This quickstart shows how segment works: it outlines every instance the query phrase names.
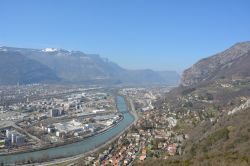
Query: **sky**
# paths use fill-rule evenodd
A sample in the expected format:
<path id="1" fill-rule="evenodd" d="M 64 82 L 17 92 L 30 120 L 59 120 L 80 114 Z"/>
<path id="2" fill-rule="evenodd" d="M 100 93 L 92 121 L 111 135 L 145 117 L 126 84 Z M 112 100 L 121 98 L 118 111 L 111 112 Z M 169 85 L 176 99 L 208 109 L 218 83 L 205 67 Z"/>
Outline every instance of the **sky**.
<path id="1" fill-rule="evenodd" d="M 123 67 L 130 69 L 174 70 L 180 72 L 187 68 L 200 59 L 222 51 L 236 43 L 250 40 L 250 0 L 0 0 L 0 45 L 16 47 L 35 48 L 44 48 L 48 47 L 69 49 L 70 50 L 78 50 L 92 54 L 97 54 L 117 63 Z"/>

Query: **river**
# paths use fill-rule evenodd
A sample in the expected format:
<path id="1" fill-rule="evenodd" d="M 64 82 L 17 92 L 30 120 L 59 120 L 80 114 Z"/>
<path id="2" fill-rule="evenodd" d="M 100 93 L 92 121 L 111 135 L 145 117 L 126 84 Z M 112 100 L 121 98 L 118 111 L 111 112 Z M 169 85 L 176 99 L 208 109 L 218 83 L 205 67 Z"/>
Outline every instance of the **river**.
<path id="1" fill-rule="evenodd" d="M 15 162 L 22 161 L 30 159 L 37 160 L 45 158 L 52 159 L 54 159 L 64 157 L 69 157 L 85 153 L 96 148 L 97 147 L 103 144 L 120 133 L 130 125 L 134 121 L 134 117 L 128 112 L 128 108 L 126 103 L 124 97 L 120 96 L 117 96 L 117 107 L 119 112 L 123 113 L 124 117 L 122 121 L 117 124 L 116 126 L 109 130 L 105 132 L 98 135 L 87 138 L 85 140 L 78 142 L 61 146 L 47 149 L 46 150 L 42 150 L 17 154 L 13 154 L 2 156 L 0 156 L 0 163 L 9 164 L 14 164 Z"/>

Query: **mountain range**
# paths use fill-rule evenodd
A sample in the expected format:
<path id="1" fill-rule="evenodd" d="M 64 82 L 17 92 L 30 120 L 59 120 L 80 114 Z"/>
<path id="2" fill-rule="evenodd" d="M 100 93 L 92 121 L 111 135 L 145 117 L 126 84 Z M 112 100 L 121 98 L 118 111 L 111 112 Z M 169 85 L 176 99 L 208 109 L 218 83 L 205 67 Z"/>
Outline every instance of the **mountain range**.
<path id="1" fill-rule="evenodd" d="M 156 84 L 173 85 L 177 85 L 180 77 L 175 71 L 154 71 L 149 69 L 143 70 L 128 70 L 121 67 L 117 64 L 99 56 L 94 54 L 88 54 L 78 51 L 70 51 L 63 49 L 48 48 L 42 49 L 34 49 L 22 48 L 6 47 L 0 47 L 0 84 L 5 85 L 12 84 L 51 83 L 85 84 L 121 85 L 152 85 Z"/>

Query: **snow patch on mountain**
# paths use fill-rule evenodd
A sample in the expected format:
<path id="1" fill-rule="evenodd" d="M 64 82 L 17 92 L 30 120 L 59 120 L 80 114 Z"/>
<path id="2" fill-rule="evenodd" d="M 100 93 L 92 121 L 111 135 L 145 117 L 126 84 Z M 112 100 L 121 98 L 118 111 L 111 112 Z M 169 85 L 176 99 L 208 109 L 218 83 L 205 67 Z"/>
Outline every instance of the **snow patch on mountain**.
<path id="1" fill-rule="evenodd" d="M 58 51 L 58 49 L 54 48 L 46 48 L 41 51 L 46 52 L 54 52 Z"/>

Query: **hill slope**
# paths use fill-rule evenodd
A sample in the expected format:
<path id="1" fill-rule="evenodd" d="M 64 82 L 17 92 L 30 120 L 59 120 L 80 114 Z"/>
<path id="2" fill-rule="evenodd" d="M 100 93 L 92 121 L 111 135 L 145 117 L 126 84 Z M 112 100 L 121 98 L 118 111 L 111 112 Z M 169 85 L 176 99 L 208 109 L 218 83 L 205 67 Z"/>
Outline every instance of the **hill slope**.
<path id="1" fill-rule="evenodd" d="M 164 166 L 166 165 L 171 166 L 199 166 L 203 165 L 222 166 L 248 166 L 250 163 L 250 124 L 249 120 L 250 116 L 250 108 L 238 113 L 233 116 L 227 116 L 223 117 L 216 123 L 206 122 L 199 126 L 194 130 L 193 134 L 185 146 L 184 154 L 180 156 L 176 156 L 171 158 L 167 160 L 157 159 L 147 160 L 139 165 L 149 166 L 153 165 Z"/>
<path id="2" fill-rule="evenodd" d="M 215 55 L 201 60 L 195 64 L 190 68 L 184 71 L 183 75 L 182 76 L 182 85 L 187 86 L 194 85 L 198 83 L 203 82 L 214 80 L 219 78 L 228 79 L 238 79 L 243 78 L 250 77 L 250 63 L 249 59 L 250 53 L 250 42 L 241 42 L 243 43 L 239 43 L 224 51 Z"/>

